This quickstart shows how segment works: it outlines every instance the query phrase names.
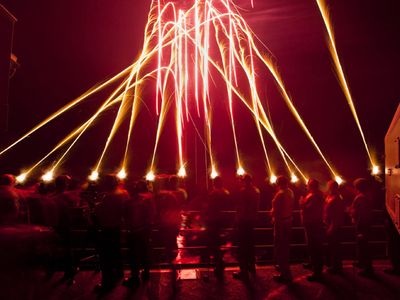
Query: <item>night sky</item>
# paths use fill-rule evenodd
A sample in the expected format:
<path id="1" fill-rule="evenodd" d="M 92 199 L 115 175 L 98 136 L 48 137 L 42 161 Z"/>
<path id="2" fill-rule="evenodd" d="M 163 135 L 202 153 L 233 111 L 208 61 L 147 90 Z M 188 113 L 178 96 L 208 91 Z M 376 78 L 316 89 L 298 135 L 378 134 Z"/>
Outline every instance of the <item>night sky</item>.
<path id="1" fill-rule="evenodd" d="M 41 120 L 97 83 L 115 74 L 133 62 L 142 46 L 144 29 L 150 1 L 138 0 L 42 0 L 34 1 L 12 0 L 2 2 L 18 19 L 15 30 L 14 52 L 17 56 L 21 66 L 11 81 L 9 133 L 0 142 L 4 146 L 31 128 Z M 369 166 L 369 162 L 350 110 L 336 78 L 325 41 L 325 31 L 316 3 L 312 0 L 255 0 L 255 9 L 251 9 L 247 0 L 235 1 L 244 8 L 243 14 L 255 32 L 273 54 L 287 88 L 303 118 L 323 151 L 339 172 L 345 176 L 352 177 L 364 174 Z M 378 159 L 382 160 L 384 136 L 400 99 L 400 19 L 398 15 L 400 4 L 399 0 L 332 0 L 329 1 L 338 49 L 367 140 Z M 294 121 L 277 91 L 273 81 L 263 83 L 261 94 L 267 97 L 274 125 L 282 142 L 300 165 L 311 174 L 327 176 L 326 170 L 319 170 L 322 165 L 314 150 Z M 85 106 L 63 121 L 54 123 L 8 154 L 0 162 L 6 169 L 13 170 L 25 167 L 48 152 L 51 144 L 72 128 L 67 126 L 68 121 L 84 120 L 85 112 Z M 262 153 L 258 150 L 253 153 L 253 135 L 245 125 L 239 127 L 239 138 L 242 142 L 243 155 L 250 166 L 261 165 Z M 87 149 L 97 149 L 96 144 L 100 137 L 106 136 L 109 127 L 92 131 L 91 138 L 84 139 L 85 149 L 78 150 L 74 155 L 82 158 L 90 155 Z M 256 153 L 260 154 L 260 160 L 254 159 Z M 83 167 L 90 168 L 92 163 L 88 163 Z M 233 168 L 235 161 L 229 161 Z"/>

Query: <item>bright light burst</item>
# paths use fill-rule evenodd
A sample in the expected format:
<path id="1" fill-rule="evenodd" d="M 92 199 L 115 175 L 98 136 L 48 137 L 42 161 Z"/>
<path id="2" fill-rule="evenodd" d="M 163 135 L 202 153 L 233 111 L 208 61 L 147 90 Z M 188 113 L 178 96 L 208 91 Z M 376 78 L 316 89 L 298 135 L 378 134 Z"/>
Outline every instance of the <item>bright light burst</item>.
<path id="1" fill-rule="evenodd" d="M 219 176 L 218 172 L 217 171 L 213 165 L 210 176 L 212 180 L 213 179 L 214 179 Z"/>
<path id="2" fill-rule="evenodd" d="M 53 181 L 54 177 L 54 175 L 53 171 L 49 171 L 42 176 L 42 180 L 45 182 L 49 182 Z"/>
<path id="3" fill-rule="evenodd" d="M 24 183 L 27 178 L 27 174 L 25 173 L 21 173 L 20 175 L 16 177 L 16 179 L 17 183 L 21 184 Z"/>
<path id="4" fill-rule="evenodd" d="M 186 170 L 184 166 L 182 166 L 179 170 L 177 175 L 179 176 L 177 177 L 184 178 L 187 176 Z"/>
<path id="5" fill-rule="evenodd" d="M 381 172 L 381 170 L 379 166 L 375 165 L 372 167 L 372 175 L 377 176 L 375 175 L 379 175 Z"/>
<path id="6" fill-rule="evenodd" d="M 293 183 L 297 183 L 299 180 L 300 179 L 296 176 L 297 175 L 293 173 L 291 176 L 291 182 Z"/>
<path id="7" fill-rule="evenodd" d="M 339 184 L 337 185 L 341 185 L 345 182 L 344 181 L 340 176 L 336 176 L 335 179 L 335 181 Z"/>
<path id="8" fill-rule="evenodd" d="M 237 170 L 237 175 L 240 176 L 244 176 L 246 173 L 243 167 L 240 166 Z"/>
<path id="9" fill-rule="evenodd" d="M 153 182 L 156 178 L 156 177 L 153 171 L 149 171 L 146 176 L 147 177 L 145 177 L 147 181 Z"/>
<path id="10" fill-rule="evenodd" d="M 98 180 L 99 176 L 99 175 L 98 171 L 93 171 L 88 178 L 89 180 L 93 182 Z"/>
<path id="11" fill-rule="evenodd" d="M 122 169 L 118 172 L 117 177 L 122 180 L 123 180 L 127 178 L 127 174 L 125 170 L 126 169 Z"/>
<path id="12" fill-rule="evenodd" d="M 270 183 L 273 184 L 275 184 L 276 183 L 278 178 L 277 177 L 276 175 L 271 175 L 270 179 Z"/>
<path id="13" fill-rule="evenodd" d="M 0 156 L 47 124 L 86 100 L 91 96 L 118 82 L 117 87 L 89 119 L 63 139 L 27 172 L 19 176 L 23 182 L 27 175 L 60 149 L 67 148 L 60 155 L 52 170 L 43 176 L 44 180 L 51 181 L 55 171 L 80 139 L 102 114 L 114 106 L 118 108 L 113 125 L 103 147 L 95 169 L 89 177 L 90 181 L 96 181 L 110 146 L 124 119 L 128 117 L 129 127 L 125 145 L 125 151 L 121 161 L 122 168 L 118 174 L 118 178 L 127 178 L 126 170 L 130 154 L 134 151 L 131 141 L 140 108 L 143 103 L 141 92 L 151 79 L 155 79 L 155 112 L 158 121 L 151 161 L 146 179 L 150 181 L 155 180 L 156 159 L 160 139 L 169 110 L 173 110 L 175 118 L 177 147 L 178 151 L 176 159 L 179 166 L 178 176 L 185 177 L 185 129 L 188 122 L 194 122 L 192 116 L 196 115 L 204 123 L 205 133 L 205 146 L 209 157 L 208 161 L 211 168 L 211 178 L 218 176 L 213 148 L 214 101 L 222 101 L 211 96 L 213 79 L 218 76 L 222 81 L 227 95 L 225 99 L 230 121 L 236 156 L 237 174 L 244 175 L 245 171 L 241 166 L 240 141 L 236 132 L 236 123 L 240 120 L 235 118 L 235 103 L 242 103 L 253 117 L 259 134 L 259 142 L 264 150 L 265 160 L 271 183 L 275 183 L 277 178 L 273 173 L 274 168 L 269 158 L 264 133 L 269 134 L 280 154 L 293 182 L 299 181 L 292 171 L 295 169 L 305 179 L 305 176 L 284 147 L 272 126 L 272 122 L 263 105 L 263 100 L 258 88 L 261 83 L 257 73 L 268 71 L 274 78 L 276 85 L 289 109 L 324 162 L 334 178 L 339 178 L 320 148 L 298 112 L 268 51 L 256 41 L 258 40 L 232 0 L 196 0 L 186 1 L 182 7 L 173 1 L 152 0 L 145 30 L 143 47 L 138 58 L 132 65 L 102 84 L 90 90 L 49 117 L 8 147 L 0 151 Z M 330 25 L 327 23 L 333 49 L 336 50 Z M 325 21 L 326 11 L 318 0 Z M 341 73 L 341 83 L 347 87 L 347 83 Z M 350 92 L 345 92 L 350 104 Z M 340 64 L 336 58 L 338 70 Z M 253 0 L 249 1 L 254 8 Z M 351 105 L 354 114 L 355 108 Z"/>

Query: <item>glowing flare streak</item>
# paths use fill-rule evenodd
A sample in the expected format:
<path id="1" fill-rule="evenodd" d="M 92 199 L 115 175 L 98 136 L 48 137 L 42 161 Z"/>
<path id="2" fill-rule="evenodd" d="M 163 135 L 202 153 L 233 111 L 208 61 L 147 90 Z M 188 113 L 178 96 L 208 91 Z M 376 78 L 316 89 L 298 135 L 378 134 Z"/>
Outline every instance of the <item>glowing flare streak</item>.
<path id="1" fill-rule="evenodd" d="M 242 47 L 240 50 L 241 55 L 240 58 L 235 50 L 234 54 L 245 72 L 247 77 L 249 81 L 249 85 L 253 88 L 251 88 L 253 104 L 253 109 L 256 110 L 254 114 L 257 126 L 264 151 L 268 168 L 269 168 L 271 175 L 272 173 L 272 168 L 270 164 L 268 154 L 266 148 L 264 139 L 259 124 L 259 116 L 257 106 L 254 107 L 254 103 L 257 102 L 260 106 L 261 110 L 263 110 L 262 106 L 257 93 L 254 75 L 254 67 L 253 56 L 251 52 L 252 63 L 251 66 L 251 71 L 249 70 L 249 66 L 246 64 L 245 51 Z M 230 34 L 228 35 L 227 30 L 217 12 L 213 11 L 214 16 L 220 23 L 223 30 L 229 39 L 232 40 L 233 38 Z M 239 47 L 241 42 L 239 38 L 240 35 L 236 26 L 234 26 L 235 35 L 238 40 Z M 283 159 L 290 172 L 291 172 L 290 166 L 286 160 L 284 153 L 279 149 Z M 227 85 L 231 86 L 232 84 L 230 79 Z M 251 34 L 248 34 L 250 40 L 251 38 Z M 247 30 L 247 26 L 243 30 Z M 250 77 L 249 73 L 253 73 Z M 272 126 L 269 126 L 271 129 L 272 131 Z M 251 44 L 249 48 L 251 50 Z M 253 98 L 256 97 L 257 99 Z"/>
<path id="2" fill-rule="evenodd" d="M 270 135 L 276 144 L 278 148 L 278 149 L 281 153 L 284 160 L 290 171 L 290 168 L 287 161 L 286 160 L 286 156 L 289 157 L 287 153 L 282 146 L 272 128 L 272 127 L 267 118 L 265 112 L 262 113 L 265 115 L 265 119 L 260 119 L 260 122 Z M 255 115 L 255 113 L 253 109 L 247 102 L 243 96 L 239 92 L 235 87 L 231 86 L 232 89 L 236 95 L 249 110 Z M 215 62 L 211 60 L 210 62 L 221 75 L 224 76 L 224 73 L 221 69 Z M 294 163 L 292 159 L 290 158 L 292 162 L 296 167 L 302 175 L 303 174 L 300 170 Z"/>
<path id="3" fill-rule="evenodd" d="M 199 80 L 198 76 L 199 72 L 199 54 L 198 47 L 195 47 L 195 71 L 194 69 L 195 77 L 195 97 L 198 115 L 200 116 L 199 93 L 198 94 L 199 87 Z M 196 0 L 195 7 L 195 44 L 198 45 L 200 44 L 200 38 L 201 40 L 199 21 L 200 23 L 199 16 L 199 9 L 198 0 Z"/>
<path id="4" fill-rule="evenodd" d="M 249 71 L 247 71 L 248 67 L 245 61 L 244 53 L 244 49 L 241 49 L 241 58 L 235 51 L 235 55 L 242 66 L 243 70 L 245 71 L 249 81 L 251 87 L 253 80 L 250 80 Z M 291 169 L 282 150 L 279 142 L 277 141 L 275 134 L 273 134 L 275 137 L 274 139 L 278 146 L 279 145 L 279 150 L 285 163 L 291 173 Z M 226 74 L 223 74 L 219 68 L 216 63 L 212 62 L 212 63 L 219 71 L 224 78 L 228 85 L 231 90 L 233 89 L 232 82 L 228 80 Z M 261 132 L 260 134 L 261 140 L 263 144 L 263 147 L 265 150 L 267 165 L 269 161 L 263 137 Z M 250 107 L 245 100 L 239 93 L 235 91 L 236 95 L 244 102 L 246 106 L 250 109 Z M 261 103 L 259 99 L 257 91 L 254 94 L 254 89 L 252 89 L 253 96 L 257 96 L 257 101 L 260 105 L 261 110 L 263 110 Z M 220 22 L 226 33 L 226 29 L 223 24 L 220 18 L 219 19 L 217 15 L 216 17 Z M 256 120 L 259 119 L 258 114 L 252 109 L 254 115 Z M 267 127 L 270 128 L 268 132 L 272 133 L 272 127 L 267 120 L 268 124 Z M 236 36 L 240 36 L 239 35 L 235 26 L 235 28 Z M 269 164 L 270 171 L 272 174 L 272 170 Z M 267 121 L 266 115 L 264 111 L 265 118 Z M 240 45 L 240 40 L 238 42 Z M 254 98 L 253 99 L 254 102 Z"/>
<path id="5" fill-rule="evenodd" d="M 240 168 L 241 162 L 238 145 L 235 123 L 233 108 L 233 102 L 232 85 L 233 87 L 232 80 L 232 53 L 233 49 L 231 47 L 231 43 L 230 41 L 228 64 L 226 60 L 224 53 L 224 48 L 222 43 L 219 39 L 218 30 L 216 25 L 215 27 L 217 32 L 216 37 L 219 48 L 220 49 L 221 57 L 224 69 L 224 77 L 228 79 L 229 84 L 226 85 L 228 95 L 229 115 L 234 142 L 235 148 L 236 159 L 237 167 Z"/>
<path id="6" fill-rule="evenodd" d="M 305 124 L 297 110 L 294 105 L 286 90 L 278 72 L 271 62 L 266 59 L 260 52 L 256 46 L 252 37 L 252 33 L 247 30 L 247 26 L 245 21 L 241 17 L 236 14 L 231 13 L 236 17 L 240 18 L 238 22 L 238 25 L 241 29 L 247 36 L 249 43 L 250 41 L 251 48 L 255 51 L 257 55 L 261 60 L 267 67 L 273 76 L 279 87 L 282 95 L 284 99 L 291 111 L 311 142 L 334 176 L 337 175 L 325 157 Z M 246 24 L 241 26 L 241 23 Z"/>
<path id="7" fill-rule="evenodd" d="M 184 64 L 185 62 L 185 66 L 184 70 L 185 70 L 184 78 L 185 84 L 184 82 L 185 90 L 185 100 L 186 114 L 186 118 L 188 122 L 189 120 L 189 108 L 188 101 L 189 75 L 189 71 L 188 52 L 188 46 L 187 27 L 187 23 L 186 18 L 187 17 L 183 16 L 183 20 L 184 24 L 185 40 L 184 42 L 185 46 L 185 56 L 184 54 L 185 59 Z"/>
<path id="8" fill-rule="evenodd" d="M 127 68 L 104 83 L 88 91 L 84 94 L 68 104 L 50 116 L 40 123 L 19 139 L 6 148 L 1 151 L 0 156 L 28 137 L 35 132 L 67 111 L 75 106 L 90 96 L 94 94 L 112 83 L 124 75 L 128 71 L 133 68 L 134 64 Z"/>
<path id="9" fill-rule="evenodd" d="M 158 29 L 158 49 L 159 47 L 158 56 L 158 63 L 157 78 L 156 99 L 156 110 L 157 116 L 159 113 L 159 95 L 160 91 L 162 94 L 161 79 L 162 81 L 161 76 L 162 56 L 162 39 L 163 35 L 162 34 L 162 25 L 161 20 L 162 22 L 161 13 L 161 4 L 160 0 L 158 0 L 157 9 L 158 7 L 158 14 L 159 16 L 157 21 Z"/>
<path id="10" fill-rule="evenodd" d="M 285 101 L 298 122 L 307 136 L 331 172 L 336 177 L 336 173 L 322 152 L 311 133 L 304 122 L 299 113 L 295 107 L 290 97 L 287 92 L 282 80 L 280 76 L 273 66 L 268 62 L 266 62 L 266 64 L 270 70 L 271 73 L 274 77 L 280 89 L 282 95 Z"/>
<path id="11" fill-rule="evenodd" d="M 78 128 L 72 132 L 60 142 L 46 155 L 25 173 L 27 175 L 31 173 L 34 170 L 56 151 L 62 147 L 78 134 L 80 133 L 86 128 L 87 124 L 91 123 L 94 119 L 95 118 L 91 118 L 83 124 Z M 115 100 L 107 106 L 104 110 L 110 107 L 116 103 L 120 101 L 119 100 Z"/>
<path id="12" fill-rule="evenodd" d="M 72 132 L 65 138 L 54 148 L 45 156 L 32 167 L 25 173 L 27 175 L 35 169 L 44 161 L 51 155 L 77 135 L 79 135 L 77 139 L 72 143 L 75 144 L 79 138 L 89 127 L 97 118 L 101 113 L 111 107 L 122 100 L 123 95 L 121 94 L 114 99 L 112 99 L 115 95 L 115 93 L 121 89 L 124 85 L 124 83 L 117 89 L 91 118 L 83 124 L 77 129 Z M 73 147 L 69 147 L 67 151 L 64 154 L 58 161 L 55 166 L 57 166 L 71 149 Z M 136 83 L 131 86 L 132 88 L 134 86 L 139 83 Z M 148 74 L 150 76 L 154 71 Z M 53 172 L 55 169 L 53 167 Z"/>
<path id="13" fill-rule="evenodd" d="M 89 120 L 89 121 L 75 139 L 69 147 L 57 162 L 53 167 L 52 169 L 53 173 L 55 170 L 69 152 L 78 141 L 80 138 L 86 131 L 90 126 L 96 119 L 112 101 L 114 98 L 119 92 L 123 87 L 125 83 L 123 83 L 123 84 L 119 86 L 103 104 L 100 108 Z M 98 170 L 98 168 L 95 169 Z"/>
<path id="14" fill-rule="evenodd" d="M 328 9 L 324 0 L 316 0 L 325 25 L 328 33 L 329 45 L 329 49 L 333 60 L 340 84 L 347 100 L 361 136 L 372 166 L 375 165 L 367 143 L 356 109 L 342 66 L 338 53 L 335 40 L 333 31 L 333 27 L 330 20 L 329 13 Z"/>
<path id="15" fill-rule="evenodd" d="M 183 165 L 183 146 L 182 142 L 183 136 L 183 131 L 182 127 L 183 121 L 182 103 L 183 95 L 184 76 L 183 67 L 184 62 L 183 61 L 183 36 L 180 31 L 180 27 L 182 26 L 184 14 L 180 10 L 178 23 L 176 27 L 177 29 L 176 34 L 180 33 L 179 34 L 177 41 L 175 52 L 178 56 L 174 66 L 176 66 L 175 73 L 178 72 L 178 79 L 179 77 L 178 84 L 179 84 L 178 88 L 178 92 L 176 100 L 176 110 L 177 114 L 176 118 L 178 146 L 179 158 L 179 163 L 182 169 Z"/>
<path id="16" fill-rule="evenodd" d="M 281 79 L 279 74 L 275 68 L 260 52 L 256 46 L 252 37 L 252 33 L 247 30 L 247 26 L 244 20 L 240 17 L 240 21 L 244 23 L 244 25 L 240 25 L 240 22 L 238 23 L 242 31 L 246 33 L 249 42 L 251 46 L 250 49 L 253 49 L 259 58 L 267 67 L 273 76 L 279 87 L 282 95 L 284 99 L 291 111 L 314 146 L 334 176 L 335 172 L 323 154 L 318 145 L 315 141 L 294 105 L 287 92 Z M 284 158 L 286 164 L 290 170 L 289 165 Z M 272 126 L 268 126 L 270 129 L 272 132 Z M 267 119 L 266 114 L 264 119 Z M 260 105 L 261 109 L 263 107 Z"/>

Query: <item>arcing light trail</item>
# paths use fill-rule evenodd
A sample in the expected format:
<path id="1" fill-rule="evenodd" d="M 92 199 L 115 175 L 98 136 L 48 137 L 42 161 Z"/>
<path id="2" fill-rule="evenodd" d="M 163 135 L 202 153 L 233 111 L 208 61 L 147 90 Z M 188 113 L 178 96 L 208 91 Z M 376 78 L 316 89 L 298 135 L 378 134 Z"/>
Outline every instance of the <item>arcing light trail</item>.
<path id="1" fill-rule="evenodd" d="M 269 134 L 282 157 L 293 182 L 299 181 L 296 173 L 306 180 L 306 176 L 285 149 L 274 130 L 270 118 L 265 111 L 257 87 L 259 83 L 257 74 L 263 66 L 272 75 L 281 94 L 289 109 L 324 162 L 334 178 L 340 178 L 328 161 L 301 117 L 288 93 L 277 69 L 268 56 L 262 53 L 255 41 L 255 36 L 237 9 L 232 0 L 192 0 L 193 5 L 186 9 L 181 8 L 171 1 L 152 0 L 145 31 L 143 48 L 137 61 L 117 75 L 86 93 L 55 113 L 8 147 L 1 151 L 0 156 L 50 122 L 76 106 L 94 94 L 118 82 L 118 86 L 91 117 L 64 139 L 43 158 L 27 171 L 18 176 L 19 181 L 24 181 L 29 174 L 56 152 L 65 147 L 67 148 L 53 166 L 43 176 L 43 180 L 51 180 L 59 167 L 71 150 L 85 133 L 110 106 L 119 105 L 114 122 L 97 163 L 89 177 L 90 180 L 97 180 L 109 148 L 125 117 L 129 117 L 129 126 L 124 154 L 118 174 L 121 179 L 127 178 L 128 162 L 132 152 L 131 139 L 134 132 L 138 114 L 143 101 L 141 92 L 150 79 L 156 80 L 155 110 L 158 120 L 153 152 L 146 179 L 154 180 L 156 173 L 156 159 L 159 142 L 166 119 L 169 115 L 174 115 L 176 130 L 178 177 L 187 177 L 184 143 L 184 134 L 187 124 L 190 120 L 194 123 L 191 112 L 195 110 L 199 119 L 203 121 L 205 130 L 205 145 L 209 158 L 209 175 L 213 178 L 218 177 L 217 160 L 213 151 L 215 118 L 213 108 L 215 101 L 212 96 L 212 88 L 213 76 L 218 75 L 224 83 L 227 95 L 226 101 L 235 149 L 237 172 L 240 176 L 246 173 L 241 156 L 239 139 L 236 130 L 236 123 L 241 120 L 236 118 L 234 108 L 237 100 L 244 104 L 253 117 L 258 131 L 265 157 L 265 161 L 271 182 L 276 182 L 275 168 L 269 158 L 263 129 Z M 326 23 L 336 57 L 337 69 L 341 69 L 329 23 Z M 341 84 L 346 87 L 347 100 L 352 99 L 342 71 Z M 326 11 L 318 0 L 325 21 Z M 352 112 L 356 116 L 355 107 L 351 104 Z M 156 69 L 148 70 L 154 64 Z"/>
<path id="2" fill-rule="evenodd" d="M 332 26 L 327 5 L 326 6 L 325 0 L 317 0 L 317 4 L 324 22 L 328 35 L 328 45 L 340 84 L 345 96 L 354 118 L 361 136 L 363 142 L 372 167 L 372 175 L 378 175 L 380 171 L 379 168 L 374 161 L 369 148 L 358 116 L 350 89 L 339 57 L 336 45 L 334 34 L 333 26 Z"/>

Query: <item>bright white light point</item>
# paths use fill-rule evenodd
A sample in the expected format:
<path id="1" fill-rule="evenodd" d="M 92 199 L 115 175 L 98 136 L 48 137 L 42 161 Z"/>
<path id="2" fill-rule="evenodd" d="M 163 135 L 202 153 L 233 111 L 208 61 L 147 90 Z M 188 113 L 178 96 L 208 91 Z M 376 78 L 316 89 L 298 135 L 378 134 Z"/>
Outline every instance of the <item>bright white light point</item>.
<path id="1" fill-rule="evenodd" d="M 26 173 L 24 173 L 20 174 L 20 175 L 16 177 L 16 181 L 19 183 L 23 183 L 26 179 L 27 175 Z"/>
<path id="2" fill-rule="evenodd" d="M 237 175 L 240 176 L 246 175 L 245 174 L 245 169 L 244 171 L 243 167 L 240 166 L 237 171 Z"/>
<path id="3" fill-rule="evenodd" d="M 180 168 L 177 175 L 182 178 L 186 177 L 187 174 L 184 166 L 180 166 L 182 167 Z"/>
<path id="4" fill-rule="evenodd" d="M 149 181 L 154 181 L 155 179 L 155 175 L 153 171 L 149 171 L 147 175 L 146 176 L 146 180 Z"/>
<path id="5" fill-rule="evenodd" d="M 344 180 L 339 176 L 337 176 L 336 175 L 335 180 L 339 185 L 343 184 Z"/>
<path id="6" fill-rule="evenodd" d="M 127 175 L 126 171 L 123 169 L 121 169 L 119 173 L 117 175 L 118 178 L 121 179 L 126 179 Z"/>
<path id="7" fill-rule="evenodd" d="M 99 177 L 99 173 L 97 171 L 93 171 L 89 177 L 89 180 L 92 181 L 97 181 Z"/>
<path id="8" fill-rule="evenodd" d="M 270 179 L 270 183 L 273 184 L 275 184 L 277 181 L 277 176 L 275 175 L 271 175 Z"/>
<path id="9" fill-rule="evenodd" d="M 42 176 L 42 180 L 46 182 L 49 182 L 53 180 L 54 176 L 53 171 L 50 171 L 48 172 Z"/>
<path id="10" fill-rule="evenodd" d="M 293 183 L 297 183 L 299 181 L 298 177 L 294 174 L 292 174 L 291 177 L 291 182 Z"/>
<path id="11" fill-rule="evenodd" d="M 211 179 L 214 179 L 219 175 L 215 168 L 213 166 L 211 173 Z"/>
<path id="12" fill-rule="evenodd" d="M 372 169 L 372 175 L 379 175 L 380 173 L 380 167 L 376 165 L 374 165 Z"/>

